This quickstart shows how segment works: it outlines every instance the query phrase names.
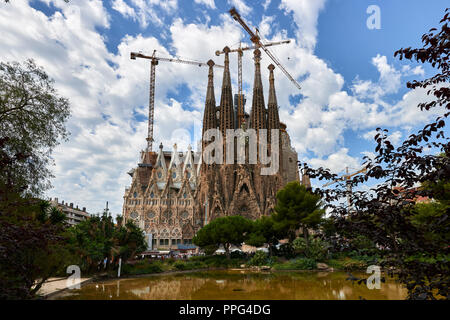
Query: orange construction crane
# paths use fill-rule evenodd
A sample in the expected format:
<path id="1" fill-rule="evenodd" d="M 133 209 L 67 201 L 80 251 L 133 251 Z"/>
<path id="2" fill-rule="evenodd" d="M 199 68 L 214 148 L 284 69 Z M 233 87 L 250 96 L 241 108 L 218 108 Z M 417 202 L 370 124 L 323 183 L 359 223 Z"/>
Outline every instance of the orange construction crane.
<path id="1" fill-rule="evenodd" d="M 241 42 L 239 48 L 230 50 L 229 52 L 237 52 L 238 54 L 238 109 L 238 113 L 237 115 L 239 120 L 238 127 L 240 127 L 240 125 L 244 120 L 243 95 L 243 90 L 242 83 L 243 83 L 242 76 L 242 61 L 243 51 L 254 49 L 258 48 L 258 46 L 241 47 Z M 277 45 L 290 43 L 290 40 L 283 40 L 285 41 L 273 42 L 264 44 L 265 48 L 266 47 Z M 215 53 L 217 57 L 226 52 L 217 50 Z"/>
<path id="2" fill-rule="evenodd" d="M 265 44 L 261 42 L 258 32 L 254 33 L 241 17 L 237 10 L 233 7 L 229 12 L 234 19 L 241 24 L 241 25 L 250 36 L 250 40 L 255 44 L 256 48 L 262 48 L 266 53 L 272 60 L 282 71 L 295 86 L 300 90 L 301 88 L 300 84 L 295 80 L 281 64 L 269 50 L 267 49 Z"/>
<path id="3" fill-rule="evenodd" d="M 174 62 L 179 63 L 185 64 L 196 65 L 200 67 L 205 66 L 209 66 L 205 63 L 195 61 L 183 60 L 176 58 L 171 58 L 155 57 L 156 51 L 154 49 L 152 56 L 148 56 L 141 53 L 131 52 L 130 58 L 134 60 L 137 58 L 142 58 L 151 60 L 150 77 L 149 100 L 149 116 L 148 127 L 147 148 L 147 153 L 152 151 L 153 134 L 154 112 L 155 81 L 155 73 L 156 65 L 158 65 L 158 61 Z M 219 67 L 224 68 L 224 66 L 218 65 L 214 65 L 214 67 Z"/>

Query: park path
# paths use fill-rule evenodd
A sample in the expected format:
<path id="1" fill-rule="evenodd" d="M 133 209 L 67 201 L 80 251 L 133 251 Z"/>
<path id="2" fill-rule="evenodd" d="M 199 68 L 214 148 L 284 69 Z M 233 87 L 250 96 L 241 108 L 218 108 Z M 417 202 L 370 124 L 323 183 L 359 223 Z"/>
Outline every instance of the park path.
<path id="1" fill-rule="evenodd" d="M 47 297 L 62 290 L 66 289 L 70 286 L 80 284 L 80 285 L 85 282 L 90 280 L 93 278 L 84 278 L 74 279 L 74 282 L 68 281 L 67 278 L 49 278 L 42 286 L 38 292 L 38 295 L 42 296 Z"/>

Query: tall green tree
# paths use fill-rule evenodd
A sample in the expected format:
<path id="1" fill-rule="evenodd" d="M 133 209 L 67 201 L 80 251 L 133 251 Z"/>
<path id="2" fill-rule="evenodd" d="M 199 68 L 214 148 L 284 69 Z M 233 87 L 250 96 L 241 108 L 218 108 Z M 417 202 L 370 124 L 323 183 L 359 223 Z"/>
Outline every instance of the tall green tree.
<path id="1" fill-rule="evenodd" d="M 227 258 L 230 259 L 230 249 L 231 245 L 240 246 L 247 238 L 252 229 L 252 221 L 241 216 L 235 215 L 237 216 L 228 216 L 215 219 L 198 231 L 192 242 L 202 248 L 208 248 L 212 246 L 218 246 L 223 245 Z"/>
<path id="2" fill-rule="evenodd" d="M 277 196 L 277 203 L 274 209 L 273 218 L 276 224 L 276 228 L 284 233 L 284 235 L 288 237 L 291 243 L 295 238 L 295 232 L 300 228 L 302 228 L 306 243 L 309 244 L 309 235 L 308 228 L 315 228 L 320 222 L 325 212 L 322 208 L 322 204 L 320 196 L 312 193 L 306 190 L 305 186 L 296 181 L 288 183 L 284 188 L 278 191 Z"/>
<path id="3" fill-rule="evenodd" d="M 248 238 L 245 243 L 252 246 L 259 247 L 265 244 L 269 244 L 269 254 L 273 256 L 274 248 L 279 242 L 279 239 L 282 239 L 283 235 L 282 231 L 276 228 L 274 219 L 270 216 L 264 216 L 254 221 L 252 229 L 248 236 Z"/>
<path id="4" fill-rule="evenodd" d="M 54 81 L 48 77 L 44 70 L 36 65 L 31 59 L 21 64 L 17 62 L 5 63 L 0 61 L 0 271 L 0 298 L 33 298 L 44 281 L 50 276 L 55 274 L 64 262 L 71 262 L 64 244 L 66 240 L 63 214 L 35 198 L 50 186 L 49 179 L 52 175 L 48 166 L 52 164 L 51 153 L 61 139 L 66 139 L 68 135 L 65 125 L 70 114 L 68 100 L 59 96 L 54 87 Z"/>
<path id="5" fill-rule="evenodd" d="M 82 270 L 89 272 L 95 272 L 99 264 L 106 258 L 110 261 L 122 258 L 123 262 L 146 250 L 147 246 L 143 232 L 137 225 L 130 221 L 124 227 L 120 223 L 115 224 L 112 217 L 109 215 L 107 209 L 101 215 L 92 217 L 88 220 L 84 221 L 70 229 L 70 236 L 69 241 L 71 249 L 80 259 Z"/>
<path id="6" fill-rule="evenodd" d="M 33 60 L 28 60 L 21 64 L 17 62 L 8 63 L 0 62 L 0 164 L 0 192 L 1 200 L 5 201 L 8 194 L 18 193 L 23 196 L 28 195 L 37 196 L 50 187 L 49 179 L 52 175 L 49 167 L 52 163 L 51 152 L 58 145 L 60 140 L 69 137 L 65 125 L 70 113 L 69 103 L 67 99 L 59 96 L 54 87 L 54 82 L 41 67 L 37 66 Z"/>

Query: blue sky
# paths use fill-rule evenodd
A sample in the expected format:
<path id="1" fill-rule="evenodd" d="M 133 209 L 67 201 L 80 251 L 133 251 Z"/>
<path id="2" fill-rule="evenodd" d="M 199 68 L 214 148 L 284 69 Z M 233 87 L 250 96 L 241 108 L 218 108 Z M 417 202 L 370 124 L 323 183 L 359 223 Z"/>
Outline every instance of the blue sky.
<path id="1" fill-rule="evenodd" d="M 0 21 L 3 37 L 0 47 L 2 61 L 23 60 L 32 57 L 55 79 L 58 92 L 70 99 L 72 112 L 68 127 L 72 134 L 70 140 L 61 144 L 54 152 L 55 163 L 53 185 L 46 195 L 75 203 L 93 213 L 100 211 L 107 200 L 115 214 L 121 213 L 123 190 L 130 182 L 127 171 L 137 163 L 139 151 L 145 146 L 149 67 L 147 61 L 129 60 L 130 51 L 156 52 L 163 57 L 175 56 L 206 62 L 209 58 L 222 65 L 224 57 L 216 57 L 213 52 L 226 46 L 236 47 L 239 41 L 249 43 L 249 37 L 227 12 L 234 5 L 250 26 L 257 27 L 267 41 L 292 40 L 291 44 L 272 47 L 272 51 L 286 68 L 303 85 L 300 92 L 279 70 L 275 70 L 276 83 L 281 120 L 285 122 L 300 160 L 315 166 L 326 166 L 340 173 L 347 167 L 359 169 L 363 156 L 373 151 L 372 138 L 376 127 L 388 128 L 395 144 L 436 114 L 422 114 L 415 106 L 427 97 L 423 91 L 408 92 L 405 81 L 431 76 L 434 72 L 429 66 L 400 61 L 392 56 L 401 47 L 419 47 L 421 35 L 438 25 L 448 1 L 388 0 L 265 0 L 261 1 L 241 0 L 85 0 L 65 2 L 61 0 L 16 0 L 9 4 L 1 4 Z M 207 69 L 161 62 L 157 69 L 156 82 L 155 139 L 170 150 L 176 141 L 180 149 L 186 149 L 188 144 L 195 146 L 199 137 L 207 79 Z M 250 51 L 244 55 L 244 89 L 250 103 L 253 78 L 253 64 Z M 366 22 L 370 15 L 366 11 L 370 5 L 378 5 L 381 15 L 381 29 L 367 29 Z M 269 57 L 262 55 L 263 86 L 267 93 Z M 233 91 L 237 90 L 236 56 L 231 56 Z M 217 70 L 215 75 L 216 101 L 220 99 L 221 70 Z"/>

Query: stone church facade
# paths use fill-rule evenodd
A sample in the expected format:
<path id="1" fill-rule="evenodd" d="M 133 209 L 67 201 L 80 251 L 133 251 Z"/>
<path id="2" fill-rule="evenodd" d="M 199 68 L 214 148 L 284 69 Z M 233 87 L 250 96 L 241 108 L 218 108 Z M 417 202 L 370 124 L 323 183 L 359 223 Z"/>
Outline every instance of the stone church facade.
<path id="1" fill-rule="evenodd" d="M 195 153 L 189 146 L 187 152 L 179 152 L 175 144 L 172 152 L 163 151 L 163 145 L 159 146 L 158 152 L 141 152 L 141 160 L 137 167 L 128 172 L 132 178 L 131 186 L 125 189 L 123 209 L 124 222 L 131 220 L 139 224 L 142 229 L 153 237 L 153 248 L 165 249 L 174 248 L 181 244 L 190 244 L 195 233 L 203 226 L 217 217 L 233 215 L 241 215 L 247 218 L 256 219 L 264 215 L 269 215 L 275 205 L 277 191 L 290 181 L 300 181 L 297 163 L 297 153 L 292 147 L 285 125 L 279 120 L 278 107 L 274 82 L 273 65 L 269 65 L 269 92 L 267 108 L 265 104 L 260 66 L 261 53 L 257 48 L 254 52 L 255 68 L 252 104 L 249 114 L 239 108 L 237 103 L 233 104 L 233 99 L 229 66 L 229 48 L 225 47 L 225 65 L 222 83 L 220 105 L 216 105 L 214 90 L 213 60 L 208 62 L 209 67 L 208 82 L 203 121 L 203 133 L 209 129 L 218 129 L 224 137 L 223 152 L 225 158 L 227 150 L 225 144 L 227 130 L 240 129 L 244 131 L 251 129 L 258 134 L 261 129 L 268 129 L 267 155 L 271 155 L 273 149 L 273 156 L 278 157 L 279 169 L 272 175 L 261 175 L 261 169 L 269 165 L 262 164 L 259 156 L 256 163 L 248 164 L 250 147 L 245 143 L 246 163 L 239 163 L 234 153 L 234 161 L 221 164 L 207 164 L 202 157 L 201 151 Z M 277 129 L 279 133 L 278 141 L 271 141 L 270 133 L 272 129 Z M 201 146 L 204 151 L 211 142 L 203 140 Z M 279 143 L 279 152 L 273 145 Z M 310 183 L 305 176 L 304 181 Z"/>

